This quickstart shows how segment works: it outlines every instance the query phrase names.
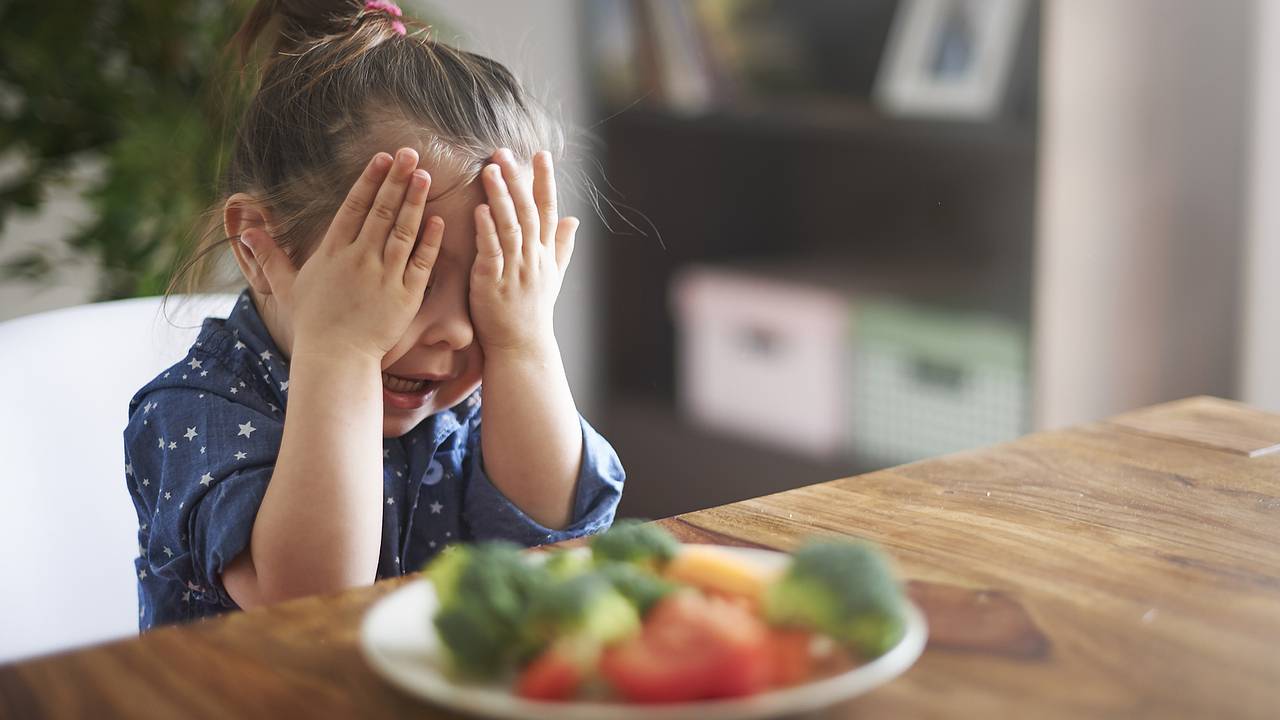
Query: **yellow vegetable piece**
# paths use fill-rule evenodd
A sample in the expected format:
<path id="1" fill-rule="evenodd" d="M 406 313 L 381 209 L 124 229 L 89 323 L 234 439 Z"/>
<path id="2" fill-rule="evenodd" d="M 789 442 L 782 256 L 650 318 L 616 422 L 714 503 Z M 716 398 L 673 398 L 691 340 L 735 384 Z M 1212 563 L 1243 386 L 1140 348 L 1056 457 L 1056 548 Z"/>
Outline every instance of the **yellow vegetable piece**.
<path id="1" fill-rule="evenodd" d="M 665 570 L 666 577 L 673 581 L 697 587 L 705 591 L 745 597 L 757 602 L 762 600 L 766 588 L 780 576 L 781 571 L 769 569 L 715 547 L 695 545 L 684 545 Z"/>

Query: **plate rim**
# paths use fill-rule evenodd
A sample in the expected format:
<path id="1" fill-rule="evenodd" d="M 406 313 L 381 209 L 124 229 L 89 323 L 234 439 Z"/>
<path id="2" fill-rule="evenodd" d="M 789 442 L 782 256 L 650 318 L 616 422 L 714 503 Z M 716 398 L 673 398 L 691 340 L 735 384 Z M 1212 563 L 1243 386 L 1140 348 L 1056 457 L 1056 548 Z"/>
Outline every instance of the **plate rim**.
<path id="1" fill-rule="evenodd" d="M 767 691 L 752 696 L 667 704 L 642 704 L 580 700 L 560 702 L 531 700 L 481 685 L 470 688 L 453 683 L 446 674 L 436 671 L 434 676 L 452 691 L 440 694 L 423 687 L 420 672 L 394 660 L 380 648 L 373 634 L 379 630 L 378 622 L 399 604 L 412 600 L 414 594 L 430 593 L 428 601 L 435 599 L 431 580 L 421 575 L 375 601 L 363 614 L 359 635 L 361 654 L 376 674 L 405 693 L 444 708 L 485 716 L 537 720 L 592 720 L 603 717 L 643 720 L 716 720 L 720 718 L 768 718 L 814 710 L 849 700 L 887 683 L 910 669 L 924 651 L 929 631 L 923 612 L 905 596 L 906 630 L 898 643 L 874 660 L 833 676 L 791 687 Z M 789 552 L 707 543 L 681 543 L 728 550 L 736 555 L 769 556 L 779 561 L 790 557 Z M 589 552 L 589 548 L 575 548 L 571 552 Z"/>

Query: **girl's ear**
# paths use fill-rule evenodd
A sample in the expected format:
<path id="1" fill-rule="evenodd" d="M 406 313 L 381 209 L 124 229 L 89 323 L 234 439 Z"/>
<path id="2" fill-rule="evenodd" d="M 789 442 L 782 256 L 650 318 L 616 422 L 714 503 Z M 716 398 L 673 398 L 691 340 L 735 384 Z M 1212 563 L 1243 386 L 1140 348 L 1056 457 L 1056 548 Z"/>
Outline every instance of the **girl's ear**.
<path id="1" fill-rule="evenodd" d="M 272 295 L 272 284 L 265 270 L 266 260 L 274 246 L 274 238 L 270 236 L 268 210 L 255 198 L 245 193 L 234 193 L 224 204 L 224 229 L 239 268 L 253 290 L 261 296 Z M 270 249 L 260 247 L 262 239 L 272 244 Z M 255 242 L 255 247 L 250 247 L 250 240 Z"/>

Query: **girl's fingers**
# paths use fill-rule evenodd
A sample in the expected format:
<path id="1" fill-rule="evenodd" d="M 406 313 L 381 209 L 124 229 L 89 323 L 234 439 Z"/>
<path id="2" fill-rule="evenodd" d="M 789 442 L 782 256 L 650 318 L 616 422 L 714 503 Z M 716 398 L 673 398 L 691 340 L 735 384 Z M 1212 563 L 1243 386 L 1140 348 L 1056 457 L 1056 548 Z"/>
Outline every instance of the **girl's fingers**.
<path id="1" fill-rule="evenodd" d="M 562 276 L 566 271 L 572 255 L 577 230 L 580 222 L 574 217 L 567 217 L 560 220 L 557 225 L 555 235 L 555 253 L 556 263 Z"/>
<path id="2" fill-rule="evenodd" d="M 372 206 L 377 193 L 393 163 L 392 157 L 386 153 L 380 152 L 375 154 L 354 184 L 336 214 L 321 244 L 343 246 L 352 243 L 358 235 Z"/>
<path id="3" fill-rule="evenodd" d="M 430 184 L 430 175 L 424 170 L 419 169 L 413 171 L 410 177 L 406 194 L 395 223 L 386 241 L 384 252 L 384 260 L 389 272 L 395 275 L 404 274 L 405 264 L 413 250 L 418 237 Z"/>
<path id="4" fill-rule="evenodd" d="M 499 237 L 499 233 L 488 205 L 482 204 L 475 208 L 476 237 L 477 251 L 473 272 L 480 277 L 488 279 L 495 279 L 500 278 L 505 268 L 504 257 L 504 250 Z"/>
<path id="5" fill-rule="evenodd" d="M 240 241 L 249 249 L 273 293 L 286 297 L 297 272 L 287 254 L 280 250 L 272 237 L 266 232 L 257 228 L 245 228 L 240 235 Z"/>
<path id="6" fill-rule="evenodd" d="M 543 244 L 551 244 L 555 242 L 558 219 L 557 192 L 551 154 L 546 151 L 540 151 L 533 157 L 533 195 L 540 221 L 540 239 Z"/>
<path id="7" fill-rule="evenodd" d="M 492 220 L 496 226 L 500 242 L 508 263 L 512 262 L 520 257 L 523 240 L 522 229 L 516 214 L 514 203 L 502 174 L 501 168 L 495 164 L 490 164 L 483 171 L 483 181 L 488 199 Z"/>
<path id="8" fill-rule="evenodd" d="M 498 160 L 508 192 L 512 199 L 516 217 L 522 231 L 523 245 L 522 250 L 525 255 L 530 257 L 539 249 L 542 242 L 539 221 L 538 209 L 535 204 L 529 180 L 525 177 L 522 169 L 516 161 L 512 152 L 504 148 L 497 153 Z"/>
<path id="9" fill-rule="evenodd" d="M 418 154 L 412 148 L 402 148 L 396 153 L 394 161 L 375 197 L 355 242 L 367 245 L 371 251 L 375 249 L 381 255 L 404 201 L 410 175 L 417 166 Z"/>
<path id="10" fill-rule="evenodd" d="M 424 295 L 437 259 L 443 238 L 444 222 L 439 216 L 433 216 L 427 222 L 422 238 L 410 257 L 404 272 L 404 285 L 416 297 Z"/>

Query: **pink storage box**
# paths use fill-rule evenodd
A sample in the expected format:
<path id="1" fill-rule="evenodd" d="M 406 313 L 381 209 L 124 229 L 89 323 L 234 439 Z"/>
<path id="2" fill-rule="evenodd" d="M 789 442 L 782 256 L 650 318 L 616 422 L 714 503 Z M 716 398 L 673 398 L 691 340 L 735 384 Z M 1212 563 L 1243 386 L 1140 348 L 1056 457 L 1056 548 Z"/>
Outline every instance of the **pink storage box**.
<path id="1" fill-rule="evenodd" d="M 701 424 L 823 458 L 838 454 L 848 434 L 847 372 L 853 307 L 847 296 L 818 286 L 744 271 L 695 265 L 677 273 L 672 282 L 671 297 L 678 330 L 677 354 L 678 400 L 683 411 Z"/>

